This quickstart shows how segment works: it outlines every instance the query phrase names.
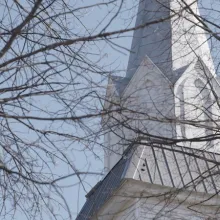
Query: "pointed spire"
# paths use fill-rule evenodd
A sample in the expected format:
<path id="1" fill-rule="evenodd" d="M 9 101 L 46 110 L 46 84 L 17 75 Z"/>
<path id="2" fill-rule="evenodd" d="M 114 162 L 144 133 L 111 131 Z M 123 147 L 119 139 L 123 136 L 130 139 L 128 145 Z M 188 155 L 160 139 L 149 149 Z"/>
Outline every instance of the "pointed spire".
<path id="1" fill-rule="evenodd" d="M 144 57 L 148 56 L 169 79 L 173 82 L 176 77 L 176 73 L 192 62 L 197 56 L 202 57 L 205 63 L 209 63 L 207 66 L 214 69 L 209 48 L 205 34 L 203 30 L 195 24 L 200 23 L 195 15 L 199 15 L 198 8 L 196 0 L 140 0 L 136 22 L 136 26 L 153 21 L 158 21 L 156 20 L 167 18 L 174 13 L 178 15 L 163 22 L 157 23 L 138 30 L 134 31 L 131 49 L 126 77 L 130 78 L 133 76 Z M 188 5 L 191 10 L 186 6 Z"/>

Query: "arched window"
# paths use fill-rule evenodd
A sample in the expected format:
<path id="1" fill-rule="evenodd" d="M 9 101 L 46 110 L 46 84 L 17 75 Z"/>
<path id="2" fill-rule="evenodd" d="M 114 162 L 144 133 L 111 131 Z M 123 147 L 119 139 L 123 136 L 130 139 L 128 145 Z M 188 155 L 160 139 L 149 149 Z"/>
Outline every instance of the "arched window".
<path id="1" fill-rule="evenodd" d="M 175 101 L 176 109 L 176 116 L 181 122 L 177 124 L 177 137 L 180 138 L 186 138 L 186 134 L 185 129 L 186 128 L 184 123 L 180 123 L 185 120 L 185 108 L 184 103 L 185 105 L 184 96 L 184 87 L 185 81 L 179 85 L 177 90 L 176 97 L 176 103 Z"/>
<path id="2" fill-rule="evenodd" d="M 207 85 L 204 84 L 202 80 L 198 79 L 197 78 L 194 82 L 189 80 L 185 82 L 184 88 L 183 97 L 184 102 L 182 108 L 183 108 L 182 113 L 183 113 L 182 118 L 186 121 L 186 125 L 184 127 L 184 133 L 186 138 L 193 138 L 202 137 L 208 134 L 210 132 L 207 128 L 209 117 L 210 111 L 211 111 L 209 107 L 210 101 L 209 91 Z"/>
<path id="3" fill-rule="evenodd" d="M 134 120 L 132 120 L 132 126 L 133 126 L 139 130 L 145 132 L 145 130 L 148 130 L 150 121 L 149 120 L 149 119 L 155 111 L 153 108 L 154 108 L 155 96 L 155 85 L 151 80 L 147 79 L 148 80 L 143 80 L 140 87 L 136 92 L 136 102 L 135 109 L 137 113 L 133 113 Z M 138 134 L 134 135 L 137 136 L 138 136 Z"/>
<path id="4" fill-rule="evenodd" d="M 204 134 L 205 135 L 211 134 L 212 133 L 210 129 L 208 128 L 210 127 L 212 123 L 211 120 L 212 116 L 212 112 L 211 105 L 212 107 L 211 101 L 212 103 L 211 98 L 210 91 L 208 85 L 205 85 L 200 79 L 196 79 L 198 80 L 195 80 L 195 87 L 197 88 L 198 98 L 198 108 L 196 113 L 201 126 L 205 129 Z"/>

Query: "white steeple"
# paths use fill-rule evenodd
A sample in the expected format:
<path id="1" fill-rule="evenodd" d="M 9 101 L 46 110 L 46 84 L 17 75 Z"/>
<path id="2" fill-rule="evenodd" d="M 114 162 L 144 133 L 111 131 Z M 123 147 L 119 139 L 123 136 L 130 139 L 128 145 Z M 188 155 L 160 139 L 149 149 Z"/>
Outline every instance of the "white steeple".
<path id="1" fill-rule="evenodd" d="M 158 21 L 166 19 L 166 21 L 147 26 L 145 28 L 134 31 L 130 57 L 129 59 L 126 77 L 131 78 L 146 55 L 148 56 L 157 67 L 173 82 L 179 73 L 179 70 L 183 69 L 197 57 L 202 58 L 204 62 L 211 71 L 214 72 L 214 68 L 211 56 L 210 51 L 202 24 L 200 21 L 200 16 L 198 8 L 197 0 L 140 0 L 136 23 L 137 26 L 154 21 Z"/>

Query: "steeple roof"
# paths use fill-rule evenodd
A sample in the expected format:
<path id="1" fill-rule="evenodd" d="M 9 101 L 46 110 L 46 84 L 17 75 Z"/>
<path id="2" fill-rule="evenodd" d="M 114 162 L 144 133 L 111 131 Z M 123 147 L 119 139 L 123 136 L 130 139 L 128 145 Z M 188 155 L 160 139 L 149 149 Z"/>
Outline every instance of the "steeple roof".
<path id="1" fill-rule="evenodd" d="M 130 55 L 128 65 L 126 77 L 131 78 L 140 64 L 143 59 L 146 55 L 160 68 L 162 72 L 167 72 L 171 71 L 172 67 L 171 58 L 172 60 L 171 45 L 171 23 L 170 19 L 166 21 L 161 23 L 151 25 L 144 28 L 138 29 L 134 31 Z M 170 5 L 169 0 L 164 0 L 163 4 L 155 0 L 140 0 L 139 7 L 136 20 L 136 26 L 142 25 L 142 24 L 161 19 L 170 16 L 170 9 L 169 11 Z"/>
<path id="2" fill-rule="evenodd" d="M 197 2 L 194 0 L 187 0 L 183 1 L 173 0 L 140 0 L 136 23 L 136 27 L 152 21 L 159 21 L 169 17 L 166 21 L 156 23 L 134 31 L 130 54 L 126 76 L 128 78 L 132 78 L 132 77 L 141 63 L 145 56 L 148 56 L 157 67 L 173 82 L 176 77 L 176 74 L 185 66 L 190 64 L 196 58 L 201 57 L 209 68 L 214 69 L 209 48 L 204 30 L 197 25 L 198 22 L 201 27 L 198 19 L 199 13 Z M 172 14 L 176 14 L 174 18 Z"/>

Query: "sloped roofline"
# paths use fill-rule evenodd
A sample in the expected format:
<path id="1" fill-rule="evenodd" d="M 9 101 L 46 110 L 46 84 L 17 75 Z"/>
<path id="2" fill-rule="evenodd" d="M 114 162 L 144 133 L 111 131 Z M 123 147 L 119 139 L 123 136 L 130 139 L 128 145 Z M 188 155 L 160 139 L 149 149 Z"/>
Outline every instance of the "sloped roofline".
<path id="1" fill-rule="evenodd" d="M 163 73 L 152 61 L 146 54 L 145 56 L 141 63 L 135 72 L 129 80 L 128 84 L 127 85 L 124 89 L 121 95 L 122 96 L 123 96 L 125 92 L 132 82 L 137 74 L 143 66 L 146 68 L 147 68 L 147 65 L 153 65 L 157 70 L 157 72 L 163 76 L 165 80 L 167 80 L 168 83 L 172 83 L 166 75 L 164 74 Z"/>

